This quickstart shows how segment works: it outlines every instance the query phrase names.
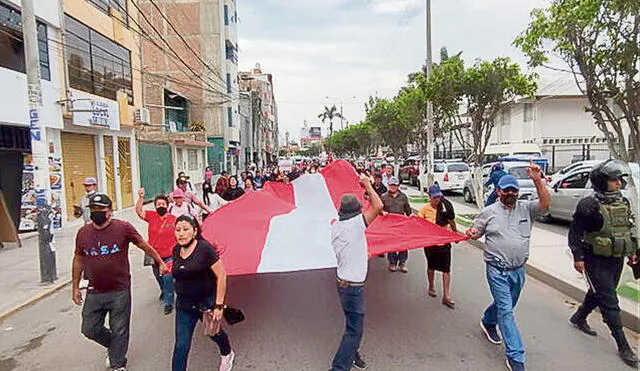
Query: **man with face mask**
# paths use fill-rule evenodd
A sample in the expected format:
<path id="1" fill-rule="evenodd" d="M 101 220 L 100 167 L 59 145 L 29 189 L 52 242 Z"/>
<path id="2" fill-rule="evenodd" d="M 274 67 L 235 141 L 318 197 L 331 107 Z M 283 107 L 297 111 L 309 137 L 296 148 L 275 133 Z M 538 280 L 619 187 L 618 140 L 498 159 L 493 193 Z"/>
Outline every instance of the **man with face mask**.
<path id="1" fill-rule="evenodd" d="M 590 180 L 594 189 L 594 195 L 583 199 L 578 203 L 569 232 L 568 241 L 573 254 L 575 269 L 586 276 L 589 288 L 583 303 L 569 320 L 574 327 L 591 336 L 597 336 L 596 332 L 590 328 L 586 320 L 589 314 L 598 307 L 617 344 L 619 355 L 626 364 L 634 368 L 638 367 L 638 359 L 629 344 L 623 331 L 617 294 L 616 290 L 621 276 L 625 255 L 630 265 L 637 264 L 638 239 L 635 235 L 635 220 L 629 200 L 622 195 L 621 190 L 626 184 L 626 177 L 630 176 L 631 171 L 627 164 L 618 160 L 608 160 L 594 168 L 590 175 Z"/>
<path id="2" fill-rule="evenodd" d="M 92 177 L 88 177 L 83 181 L 83 185 L 85 190 L 85 196 L 81 199 L 80 206 L 75 206 L 74 216 L 78 217 L 82 216 L 85 225 L 91 222 L 90 216 L 89 203 L 91 196 L 95 195 L 97 191 L 97 182 L 96 178 Z"/>
<path id="3" fill-rule="evenodd" d="M 82 331 L 83 335 L 108 349 L 106 364 L 112 369 L 118 371 L 126 371 L 126 354 L 128 349 L 131 307 L 131 279 L 128 255 L 129 243 L 134 243 L 153 259 L 162 276 L 167 272 L 167 266 L 156 250 L 147 243 L 130 223 L 112 218 L 112 201 L 105 194 L 94 194 L 89 201 L 91 223 L 80 228 L 77 234 L 72 270 L 72 301 L 79 306 L 84 302 L 79 286 L 80 278 L 86 270 L 89 282 L 82 312 Z M 106 315 L 109 314 L 109 328 L 104 327 Z"/>
<path id="4" fill-rule="evenodd" d="M 488 340 L 494 344 L 505 343 L 506 366 L 513 371 L 525 371 L 525 354 L 524 345 L 515 321 L 514 310 L 525 281 L 525 265 L 529 255 L 529 248 L 532 225 L 537 214 L 547 210 L 551 202 L 550 195 L 544 184 L 540 168 L 531 162 L 528 172 L 536 187 L 539 199 L 534 201 L 518 200 L 519 186 L 516 178 L 511 175 L 502 176 L 498 184 L 498 195 L 500 201 L 484 208 L 476 218 L 473 225 L 466 233 L 469 238 L 477 239 L 485 235 L 484 258 L 486 265 L 486 275 L 494 302 L 485 310 L 480 325 Z M 498 333 L 497 327 L 499 327 L 502 339 Z"/>

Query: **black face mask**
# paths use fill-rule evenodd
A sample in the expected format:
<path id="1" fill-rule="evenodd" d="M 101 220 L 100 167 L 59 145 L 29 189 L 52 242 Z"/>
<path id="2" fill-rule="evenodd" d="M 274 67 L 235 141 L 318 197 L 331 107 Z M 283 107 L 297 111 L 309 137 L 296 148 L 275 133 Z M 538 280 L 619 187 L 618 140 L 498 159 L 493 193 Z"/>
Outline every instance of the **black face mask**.
<path id="1" fill-rule="evenodd" d="M 164 216 L 167 212 L 167 208 L 165 207 L 160 207 L 156 208 L 156 210 L 159 216 Z"/>
<path id="2" fill-rule="evenodd" d="M 104 224 L 107 220 L 107 212 L 105 211 L 91 211 L 90 215 L 90 219 L 92 220 L 94 224 L 99 225 L 100 225 Z"/>
<path id="3" fill-rule="evenodd" d="M 503 204 L 510 207 L 514 206 L 516 203 L 518 198 L 518 194 L 509 193 L 511 194 L 501 195 L 500 194 L 500 199 Z"/>

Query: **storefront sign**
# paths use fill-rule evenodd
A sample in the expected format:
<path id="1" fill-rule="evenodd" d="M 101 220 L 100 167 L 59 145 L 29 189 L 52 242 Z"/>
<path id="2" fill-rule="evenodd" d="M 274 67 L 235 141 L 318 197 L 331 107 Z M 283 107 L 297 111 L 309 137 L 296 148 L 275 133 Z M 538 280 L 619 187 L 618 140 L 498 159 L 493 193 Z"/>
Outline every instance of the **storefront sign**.
<path id="1" fill-rule="evenodd" d="M 100 127 L 112 130 L 120 130 L 119 106 L 117 101 L 101 98 L 74 90 L 73 93 L 73 125 L 93 127 Z"/>

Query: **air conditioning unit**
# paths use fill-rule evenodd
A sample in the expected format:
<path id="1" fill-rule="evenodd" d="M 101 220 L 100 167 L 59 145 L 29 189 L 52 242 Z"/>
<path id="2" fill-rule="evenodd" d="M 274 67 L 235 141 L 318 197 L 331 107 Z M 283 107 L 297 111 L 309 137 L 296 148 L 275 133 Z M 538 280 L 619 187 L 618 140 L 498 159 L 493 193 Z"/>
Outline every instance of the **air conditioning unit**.
<path id="1" fill-rule="evenodd" d="M 148 109 L 144 108 L 140 108 L 135 110 L 134 117 L 134 121 L 138 123 L 149 124 L 150 122 L 150 114 Z"/>

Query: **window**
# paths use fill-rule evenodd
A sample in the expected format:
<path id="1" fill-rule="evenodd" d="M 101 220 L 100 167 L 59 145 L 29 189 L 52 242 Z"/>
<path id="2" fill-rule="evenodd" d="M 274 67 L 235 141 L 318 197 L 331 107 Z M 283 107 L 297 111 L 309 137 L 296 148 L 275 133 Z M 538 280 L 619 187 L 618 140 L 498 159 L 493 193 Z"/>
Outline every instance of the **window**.
<path id="1" fill-rule="evenodd" d="M 188 152 L 188 169 L 189 171 L 193 171 L 198 170 L 198 150 L 194 149 L 189 149 Z"/>
<path id="2" fill-rule="evenodd" d="M 228 127 L 233 127 L 233 112 L 232 107 L 227 107 L 227 113 Z"/>
<path id="3" fill-rule="evenodd" d="M 589 172 L 585 172 L 576 174 L 570 176 L 562 181 L 559 188 L 568 189 L 572 189 L 585 188 L 587 183 L 589 179 Z"/>
<path id="4" fill-rule="evenodd" d="M 227 5 L 224 5 L 224 22 L 225 26 L 228 26 L 229 24 L 229 10 Z"/>
<path id="5" fill-rule="evenodd" d="M 68 68 L 70 87 L 110 99 L 116 100 L 118 90 L 122 90 L 128 95 L 128 104 L 133 105 L 132 73 L 130 51 L 69 16 L 65 16 L 65 24 L 67 33 L 65 38 L 68 62 Z"/>
<path id="6" fill-rule="evenodd" d="M 469 165 L 461 163 L 459 164 L 448 164 L 448 171 L 451 172 L 465 172 L 470 171 Z"/>
<path id="7" fill-rule="evenodd" d="M 531 103 L 525 103 L 524 106 L 524 122 L 529 122 L 533 120 L 533 104 Z"/>
<path id="8" fill-rule="evenodd" d="M 188 100 L 185 98 L 166 89 L 164 89 L 164 98 L 165 130 L 168 131 L 173 131 L 174 127 L 175 131 L 182 132 L 189 131 L 188 123 L 189 117 Z"/>
<path id="9" fill-rule="evenodd" d="M 231 79 L 231 74 L 227 73 L 226 76 L 227 93 L 231 93 L 232 92 Z"/>
<path id="10" fill-rule="evenodd" d="M 184 170 L 184 161 L 183 150 L 179 148 L 176 150 L 177 156 L 177 169 L 181 171 Z"/>
<path id="11" fill-rule="evenodd" d="M 230 62 L 237 63 L 238 61 L 237 50 L 235 46 L 228 40 L 227 39 L 225 43 L 226 59 L 232 61 Z"/>
<path id="12" fill-rule="evenodd" d="M 20 12 L 12 8 L 0 3 L 0 67 L 4 67 L 19 72 L 25 73 L 26 69 L 22 31 L 22 22 Z M 40 65 L 40 74 L 42 79 L 50 81 L 51 77 L 50 72 L 47 32 L 47 26 L 40 22 L 37 22 L 37 34 Z"/>
<path id="13" fill-rule="evenodd" d="M 128 25 L 127 0 L 88 0 L 89 4 L 90 3 L 108 15 L 110 15 L 110 7 L 116 10 L 120 13 L 122 21 L 126 25 Z"/>
<path id="14" fill-rule="evenodd" d="M 441 163 L 439 164 L 434 164 L 434 173 L 444 173 L 446 170 L 446 164 Z"/>

